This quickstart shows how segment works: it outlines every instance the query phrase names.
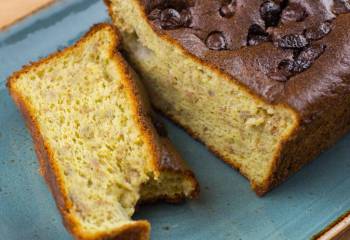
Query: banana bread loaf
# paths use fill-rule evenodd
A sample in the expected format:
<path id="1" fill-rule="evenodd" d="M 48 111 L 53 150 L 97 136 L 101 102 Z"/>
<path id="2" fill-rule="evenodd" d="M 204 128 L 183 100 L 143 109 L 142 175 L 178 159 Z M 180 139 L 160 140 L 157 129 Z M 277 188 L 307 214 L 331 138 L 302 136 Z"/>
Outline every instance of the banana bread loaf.
<path id="1" fill-rule="evenodd" d="M 124 40 L 122 45 L 129 60 L 141 74 L 150 94 L 153 105 L 186 129 L 195 137 L 207 145 L 212 151 L 247 177 L 257 194 L 262 195 L 286 179 L 333 144 L 350 129 L 350 0 L 326 0 L 322 1 L 306 0 L 219 0 L 156 0 L 105 0 L 114 24 L 120 28 Z"/>

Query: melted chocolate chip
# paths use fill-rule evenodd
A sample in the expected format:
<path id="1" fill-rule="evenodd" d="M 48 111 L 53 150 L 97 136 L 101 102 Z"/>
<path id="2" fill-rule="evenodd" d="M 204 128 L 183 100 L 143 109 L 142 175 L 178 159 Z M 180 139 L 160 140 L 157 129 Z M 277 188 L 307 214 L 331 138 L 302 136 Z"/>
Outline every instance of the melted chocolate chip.
<path id="1" fill-rule="evenodd" d="M 251 25 L 248 31 L 247 41 L 247 45 L 250 46 L 258 45 L 259 44 L 263 42 L 265 42 L 269 40 L 269 35 L 261 26 L 257 24 L 252 24 L 254 25 Z"/>
<path id="2" fill-rule="evenodd" d="M 297 3 L 290 3 L 283 11 L 282 13 L 281 20 L 283 23 L 292 22 L 299 22 L 304 20 L 308 15 L 304 7 Z"/>
<path id="3" fill-rule="evenodd" d="M 331 31 L 332 27 L 331 23 L 329 22 L 325 22 L 320 25 L 315 27 L 310 28 L 305 31 L 305 35 L 307 39 L 312 40 L 318 40 L 322 38 L 327 35 Z"/>
<path id="4" fill-rule="evenodd" d="M 160 19 L 161 27 L 164 29 L 174 29 L 178 28 L 182 26 L 182 22 L 180 13 L 176 10 L 171 8 L 167 8 L 162 11 L 160 15 Z"/>
<path id="5" fill-rule="evenodd" d="M 209 49 L 214 50 L 222 50 L 226 49 L 226 41 L 224 36 L 222 32 L 213 32 L 209 34 L 206 40 L 206 44 Z"/>
<path id="6" fill-rule="evenodd" d="M 289 59 L 282 60 L 279 64 L 277 70 L 276 70 L 268 75 L 270 78 L 276 81 L 285 82 L 291 77 L 298 73 L 300 73 L 306 70 L 311 67 L 311 66 L 322 54 L 325 51 L 326 47 L 324 44 L 314 44 L 303 50 L 298 52 L 295 56 L 293 60 Z"/>
<path id="7" fill-rule="evenodd" d="M 289 49 L 298 49 L 303 48 L 309 45 L 309 41 L 303 35 L 299 34 L 290 34 L 285 36 L 284 36 L 280 39 L 277 41 L 277 45 L 282 48 Z"/>
<path id="8" fill-rule="evenodd" d="M 285 59 L 281 61 L 278 66 L 278 70 L 284 74 L 284 75 L 288 77 L 292 76 L 293 71 L 294 67 L 294 61 L 289 59 Z"/>
<path id="9" fill-rule="evenodd" d="M 149 13 L 148 17 L 150 20 L 154 20 L 159 19 L 162 11 L 161 10 L 156 8 L 157 9 L 155 9 Z"/>
<path id="10" fill-rule="evenodd" d="M 252 24 L 249 28 L 248 32 L 253 35 L 268 35 L 268 34 L 260 25 L 256 24 Z"/>
<path id="11" fill-rule="evenodd" d="M 315 44 L 300 52 L 295 61 L 293 70 L 295 73 L 299 73 L 309 68 L 315 61 L 317 59 L 321 56 L 321 54 L 325 51 L 326 47 L 324 44 Z"/>
<path id="12" fill-rule="evenodd" d="M 232 1 L 232 2 L 221 7 L 219 11 L 221 16 L 226 18 L 230 18 L 230 17 L 234 16 L 235 13 L 236 1 Z"/>
<path id="13" fill-rule="evenodd" d="M 279 4 L 274 1 L 270 0 L 264 2 L 263 3 L 260 7 L 260 14 L 262 18 L 265 22 L 266 27 L 275 26 L 277 26 L 279 22 L 281 15 L 282 10 L 280 4 Z"/>
<path id="14" fill-rule="evenodd" d="M 350 13 L 350 1 L 348 0 L 334 0 L 333 11 L 334 14 L 339 14 Z"/>

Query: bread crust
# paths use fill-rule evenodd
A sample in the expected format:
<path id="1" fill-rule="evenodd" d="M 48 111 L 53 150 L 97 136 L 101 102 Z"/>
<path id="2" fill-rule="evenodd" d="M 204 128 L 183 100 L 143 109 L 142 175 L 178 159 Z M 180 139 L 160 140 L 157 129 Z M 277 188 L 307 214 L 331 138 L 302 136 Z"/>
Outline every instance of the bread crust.
<path id="1" fill-rule="evenodd" d="M 141 14 L 142 18 L 159 38 L 169 43 L 189 59 L 207 68 L 227 81 L 235 84 L 241 87 L 241 90 L 248 94 L 251 98 L 258 102 L 271 105 L 289 111 L 293 119 L 293 125 L 290 131 L 282 137 L 273 155 L 272 164 L 268 176 L 261 185 L 249 179 L 252 187 L 258 196 L 262 196 L 272 189 L 280 184 L 306 164 L 315 158 L 323 151 L 331 146 L 341 137 L 350 130 L 350 114 L 347 109 L 350 100 L 350 96 L 343 99 L 338 99 L 333 107 L 319 116 L 319 119 L 311 124 L 306 123 L 298 110 L 286 103 L 271 103 L 237 80 L 232 76 L 222 71 L 217 67 L 197 57 L 187 50 L 178 42 L 169 36 L 154 28 L 152 26 L 146 15 L 146 11 L 140 0 L 130 0 Z M 210 146 L 206 145 L 214 154 L 232 167 L 236 169 L 243 175 L 248 178 L 241 170 L 240 166 L 234 163 L 215 150 L 215 146 Z M 205 144 L 189 127 L 183 125 L 176 116 L 162 112 L 184 129 L 193 137 L 197 140 Z M 118 18 L 113 11 L 111 0 L 104 0 L 108 10 L 109 14 L 114 22 Z M 319 127 L 318 134 L 312 134 Z M 339 116 L 336 118 L 332 117 L 335 115 Z M 322 126 L 327 124 L 328 127 Z"/>
<path id="2" fill-rule="evenodd" d="M 123 81 L 133 105 L 132 107 L 137 121 L 142 129 L 142 133 L 151 148 L 150 151 L 153 161 L 151 166 L 155 178 L 157 178 L 164 166 L 160 163 L 162 146 L 155 130 L 147 114 L 144 112 L 142 100 L 139 92 L 130 74 L 126 63 L 117 51 L 117 47 L 119 43 L 119 34 L 113 26 L 103 23 L 92 26 L 91 30 L 74 45 L 31 64 L 23 67 L 23 69 L 10 76 L 7 82 L 7 86 L 10 94 L 23 116 L 33 139 L 36 154 L 40 164 L 40 171 L 44 177 L 54 197 L 57 206 L 62 216 L 65 227 L 73 234 L 76 239 L 85 240 L 96 240 L 109 239 L 122 240 L 126 239 L 145 240 L 150 238 L 150 224 L 146 221 L 136 221 L 122 226 L 108 233 L 86 234 L 82 229 L 73 213 L 70 212 L 73 205 L 63 185 L 62 174 L 59 169 L 54 160 L 53 152 L 49 145 L 44 141 L 40 126 L 35 118 L 33 106 L 18 92 L 15 86 L 15 82 L 22 74 L 26 74 L 32 69 L 53 59 L 58 58 L 78 47 L 87 41 L 98 31 L 102 29 L 107 29 L 115 37 L 110 49 L 110 55 L 114 60 L 118 66 L 120 71 L 122 71 Z M 180 166 L 178 162 L 171 166 L 167 166 L 168 170 L 177 172 L 182 174 L 189 170 L 180 167 L 172 169 L 173 166 Z M 184 177 L 189 177 L 197 187 L 198 184 L 193 175 Z M 193 196 L 195 196 L 198 188 L 194 187 Z"/>
<path id="3" fill-rule="evenodd" d="M 161 201 L 165 201 L 169 203 L 174 203 L 174 204 L 183 202 L 187 198 L 194 199 L 199 197 L 200 187 L 193 172 L 190 170 L 180 155 L 171 142 L 167 137 L 159 137 L 162 145 L 162 156 L 159 162 L 159 168 L 162 173 L 167 174 L 176 174 L 180 175 L 189 182 L 191 183 L 192 187 L 192 191 L 187 195 L 183 192 L 172 195 L 162 194 L 152 198 L 140 199 L 140 204 L 147 204 L 156 202 Z"/>

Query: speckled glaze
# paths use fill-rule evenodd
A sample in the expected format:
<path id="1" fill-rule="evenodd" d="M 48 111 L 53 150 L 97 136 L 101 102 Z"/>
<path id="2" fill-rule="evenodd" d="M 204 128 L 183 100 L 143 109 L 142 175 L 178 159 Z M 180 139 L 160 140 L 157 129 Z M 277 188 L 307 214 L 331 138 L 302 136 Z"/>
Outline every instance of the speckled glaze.
<path id="1" fill-rule="evenodd" d="M 173 141 L 196 174 L 202 187 L 200 199 L 180 205 L 159 204 L 141 207 L 134 218 L 151 220 L 153 239 L 188 240 L 216 239 L 221 240 L 241 239 L 246 240 L 256 239 L 289 240 L 310 238 L 350 209 L 350 175 L 350 136 L 345 137 L 335 147 L 321 155 L 318 160 L 307 166 L 288 181 L 262 198 L 258 198 L 251 190 L 247 181 L 236 172 L 209 153 L 204 146 L 196 142 L 180 129 L 167 121 L 166 127 Z M 30 136 L 26 129 L 22 118 L 8 94 L 5 84 L 6 78 L 14 71 L 31 60 L 35 60 L 75 41 L 95 23 L 109 20 L 103 3 L 97 0 L 83 1 L 62 0 L 51 7 L 0 34 L 0 213 L 0 239 L 23 240 L 45 240 L 50 239 L 65 240 L 72 239 L 62 225 L 60 217 L 50 193 L 38 171 L 38 166 Z"/>

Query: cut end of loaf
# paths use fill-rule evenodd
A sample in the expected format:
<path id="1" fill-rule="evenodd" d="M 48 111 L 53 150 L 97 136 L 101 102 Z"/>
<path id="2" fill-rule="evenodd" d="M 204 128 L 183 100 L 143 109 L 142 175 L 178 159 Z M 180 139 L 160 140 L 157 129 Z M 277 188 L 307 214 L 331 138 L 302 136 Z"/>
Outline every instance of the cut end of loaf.
<path id="1" fill-rule="evenodd" d="M 120 28 L 124 40 L 122 45 L 130 62 L 132 62 L 136 70 L 141 74 L 150 94 L 153 105 L 182 126 L 198 139 L 206 145 L 216 154 L 226 162 L 238 170 L 249 179 L 254 190 L 260 195 L 264 194 L 273 186 L 274 174 L 279 164 L 281 148 L 297 128 L 299 120 L 297 114 L 287 106 L 270 104 L 249 90 L 235 79 L 224 74 L 214 67 L 200 60 L 189 53 L 170 37 L 160 33 L 150 25 L 144 11 L 144 6 L 138 1 L 105 0 L 115 25 Z"/>
<path id="2" fill-rule="evenodd" d="M 135 236 L 131 239 L 149 239 L 149 224 L 144 221 L 132 222 L 131 217 L 141 196 L 140 189 L 150 181 L 158 182 L 162 173 L 158 162 L 161 157 L 162 145 L 147 115 L 147 111 L 143 106 L 139 90 L 125 62 L 116 50 L 118 43 L 118 36 L 115 29 L 107 24 L 99 24 L 94 27 L 75 45 L 27 67 L 13 75 L 8 82 L 8 87 L 13 98 L 25 116 L 36 146 L 36 151 L 41 165 L 69 230 L 79 239 L 126 239 L 122 236 Z M 167 189 L 166 194 L 172 194 L 172 191 L 180 191 L 184 197 L 191 197 L 191 190 L 187 191 L 182 183 L 189 179 L 192 184 L 192 192 L 198 186 L 195 178 L 184 174 L 185 170 L 173 171 L 169 170 L 180 178 L 177 178 L 180 189 L 172 187 Z M 161 197 L 162 192 L 154 195 Z"/>

